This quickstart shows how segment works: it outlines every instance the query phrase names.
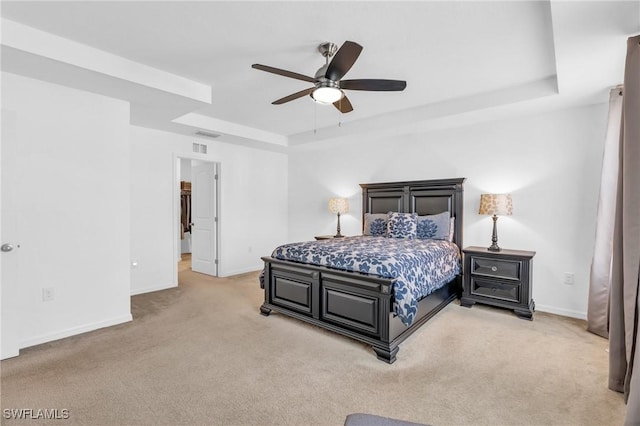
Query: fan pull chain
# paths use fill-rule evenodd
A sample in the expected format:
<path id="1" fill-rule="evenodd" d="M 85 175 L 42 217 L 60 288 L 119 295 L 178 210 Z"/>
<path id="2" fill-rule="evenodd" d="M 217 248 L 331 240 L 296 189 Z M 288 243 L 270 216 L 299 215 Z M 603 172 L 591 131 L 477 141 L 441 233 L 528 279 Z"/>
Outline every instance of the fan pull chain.
<path id="1" fill-rule="evenodd" d="M 314 102 L 314 130 L 313 132 L 315 136 L 317 133 L 317 104 L 318 103 Z"/>

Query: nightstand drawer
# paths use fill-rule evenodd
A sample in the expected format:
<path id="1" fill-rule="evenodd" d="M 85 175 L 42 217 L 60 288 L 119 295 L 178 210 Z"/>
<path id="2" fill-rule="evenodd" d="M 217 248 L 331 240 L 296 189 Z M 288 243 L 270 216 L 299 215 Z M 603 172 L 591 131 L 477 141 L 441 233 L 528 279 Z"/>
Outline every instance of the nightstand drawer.
<path id="1" fill-rule="evenodd" d="M 519 280 L 521 277 L 521 262 L 517 261 L 500 259 L 496 259 L 471 256 L 471 274 L 475 274 L 502 278 Z"/>
<path id="2" fill-rule="evenodd" d="M 521 298 L 520 291 L 520 284 L 501 283 L 494 280 L 487 280 L 475 277 L 471 277 L 470 282 L 470 291 L 471 295 L 478 296 L 487 297 L 500 300 L 519 303 Z"/>

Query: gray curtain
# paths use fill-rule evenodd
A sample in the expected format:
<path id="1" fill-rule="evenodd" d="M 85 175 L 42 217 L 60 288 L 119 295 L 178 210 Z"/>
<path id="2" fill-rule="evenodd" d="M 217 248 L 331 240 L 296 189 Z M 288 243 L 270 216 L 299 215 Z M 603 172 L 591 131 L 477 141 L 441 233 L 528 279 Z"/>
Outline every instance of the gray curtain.
<path id="1" fill-rule="evenodd" d="M 640 254 L 640 36 L 628 38 L 624 81 L 621 131 L 620 136 L 619 163 L 614 232 L 612 245 L 609 335 L 610 357 L 609 388 L 624 393 L 627 404 L 626 425 L 640 425 L 640 348 L 638 348 L 638 319 L 640 308 L 639 292 Z"/>
<path id="2" fill-rule="evenodd" d="M 611 279 L 612 256 L 619 168 L 619 154 L 623 98 L 622 85 L 610 91 L 608 122 L 604 150 L 601 181 L 597 215 L 597 222 L 594 252 L 591 266 L 587 318 L 587 330 L 606 338 L 608 337 L 609 321 L 609 298 Z"/>

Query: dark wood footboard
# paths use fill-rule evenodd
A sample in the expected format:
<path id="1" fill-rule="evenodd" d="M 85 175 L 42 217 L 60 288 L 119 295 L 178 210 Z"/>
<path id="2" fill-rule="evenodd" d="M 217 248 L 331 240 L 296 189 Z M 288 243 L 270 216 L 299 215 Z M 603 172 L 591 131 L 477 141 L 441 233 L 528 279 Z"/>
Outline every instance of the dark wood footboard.
<path id="1" fill-rule="evenodd" d="M 410 327 L 406 327 L 392 311 L 392 291 L 393 280 L 365 274 L 339 271 L 319 266 L 298 264 L 271 258 L 265 257 L 264 283 L 265 301 L 259 310 L 264 315 L 269 315 L 273 311 L 293 317 L 371 345 L 378 358 L 389 363 L 394 363 L 401 342 L 456 297 L 459 292 L 459 279 L 455 280 L 421 301 L 418 308 L 418 315 Z"/>

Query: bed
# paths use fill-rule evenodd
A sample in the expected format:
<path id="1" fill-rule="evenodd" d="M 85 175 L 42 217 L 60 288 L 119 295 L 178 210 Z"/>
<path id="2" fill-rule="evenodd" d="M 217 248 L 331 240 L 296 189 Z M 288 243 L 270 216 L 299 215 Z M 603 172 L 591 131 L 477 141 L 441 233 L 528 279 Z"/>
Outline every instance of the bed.
<path id="1" fill-rule="evenodd" d="M 409 302 L 398 303 L 399 293 L 395 291 L 407 285 L 407 276 L 412 275 L 410 267 L 403 272 L 386 273 L 379 268 L 362 268 L 362 262 L 369 264 L 377 262 L 364 255 L 368 247 L 376 247 L 392 237 L 358 237 L 331 240 L 286 244 L 275 249 L 271 257 L 262 257 L 265 265 L 260 283 L 264 290 L 264 302 L 260 308 L 261 314 L 267 316 L 274 311 L 312 324 L 371 345 L 378 358 L 388 363 L 395 362 L 400 343 L 461 294 L 462 276 L 458 268 L 453 276 L 438 275 L 441 279 L 426 297 L 420 295 Z M 414 213 L 421 216 L 438 214 L 450 217 L 453 234 L 451 240 L 459 257 L 463 234 L 463 178 L 383 183 L 361 184 L 362 196 L 363 231 L 372 231 L 365 227 L 365 216 L 368 222 L 377 215 L 385 215 L 389 212 Z M 411 256 L 409 248 L 417 245 L 406 240 L 395 242 L 388 250 L 404 258 Z M 356 249 L 358 262 L 338 256 L 328 256 L 334 250 L 347 250 Z M 437 246 L 439 250 L 451 250 L 445 241 L 435 243 L 428 239 L 417 244 Z M 319 257 L 331 257 L 332 261 L 324 266 L 314 261 Z"/>

